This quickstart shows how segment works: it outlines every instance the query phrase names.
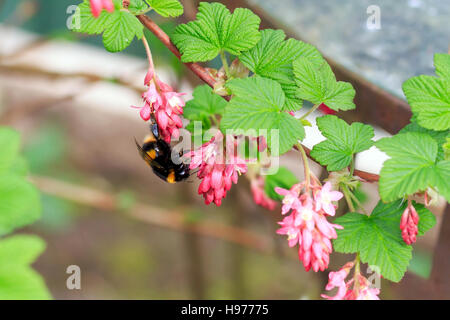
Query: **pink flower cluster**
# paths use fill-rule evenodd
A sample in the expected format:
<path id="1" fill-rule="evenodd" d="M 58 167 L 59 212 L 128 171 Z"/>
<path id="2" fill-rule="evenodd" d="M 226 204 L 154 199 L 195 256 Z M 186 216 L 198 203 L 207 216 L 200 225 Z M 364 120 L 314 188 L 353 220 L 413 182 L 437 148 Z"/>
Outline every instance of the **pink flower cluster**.
<path id="1" fill-rule="evenodd" d="M 151 117 L 152 114 L 154 114 L 159 130 L 161 137 L 168 143 L 170 143 L 172 137 L 176 139 L 179 135 L 179 130 L 183 125 L 180 115 L 183 114 L 183 107 L 185 106 L 185 102 L 180 97 L 185 93 L 178 93 L 173 90 L 172 87 L 161 81 L 154 75 L 153 70 L 150 70 L 147 75 L 144 81 L 148 88 L 148 89 L 142 96 L 144 100 L 144 106 L 140 108 L 140 116 L 144 121 L 148 121 Z"/>
<path id="2" fill-rule="evenodd" d="M 400 227 L 403 240 L 406 244 L 410 245 L 416 242 L 416 237 L 418 233 L 418 227 L 419 217 L 417 212 L 412 204 L 409 202 L 407 207 L 403 213 L 401 218 Z"/>
<path id="3" fill-rule="evenodd" d="M 354 262 L 347 262 L 338 272 L 329 272 L 329 281 L 325 288 L 327 290 L 331 290 L 335 288 L 338 288 L 337 294 L 333 297 L 322 294 L 321 296 L 326 299 L 331 300 L 379 300 L 378 296 L 381 291 L 377 288 L 373 288 L 365 277 L 358 273 L 356 276 L 346 282 L 345 281 L 350 271 L 354 267 Z M 355 279 L 358 281 L 358 286 L 354 285 Z"/>
<path id="4" fill-rule="evenodd" d="M 90 0 L 91 9 L 93 16 L 97 18 L 100 14 L 104 7 L 108 12 L 113 12 L 114 10 L 114 5 L 112 0 Z"/>
<path id="5" fill-rule="evenodd" d="M 226 157 L 224 156 L 223 135 L 219 130 L 216 135 L 208 142 L 204 144 L 197 150 L 187 153 L 186 156 L 191 157 L 190 169 L 194 169 L 199 168 L 197 175 L 201 182 L 198 189 L 198 193 L 203 195 L 207 205 L 213 202 L 218 206 L 220 206 L 223 198 L 225 198 L 228 190 L 230 190 L 232 183 L 237 183 L 239 175 L 247 172 L 247 167 L 245 160 L 234 154 L 236 139 L 232 136 L 227 136 L 226 141 Z"/>
<path id="6" fill-rule="evenodd" d="M 264 189 L 265 181 L 264 177 L 260 176 L 256 178 L 251 180 L 251 189 L 253 197 L 254 202 L 258 205 L 270 210 L 274 210 L 276 206 L 277 203 L 273 200 L 268 197 Z"/>
<path id="7" fill-rule="evenodd" d="M 299 245 L 299 259 L 302 261 L 306 271 L 312 269 L 317 272 L 319 270 L 323 271 L 328 267 L 329 261 L 329 255 L 332 251 L 332 245 L 330 239 L 335 239 L 337 236 L 335 229 L 343 229 L 338 225 L 329 223 L 326 219 L 327 215 L 334 216 L 336 207 L 332 202 L 337 201 L 342 198 L 343 194 L 337 191 L 331 191 L 331 182 L 328 182 L 322 187 L 318 185 L 312 186 L 313 190 L 313 197 L 307 192 L 301 194 L 306 182 L 303 182 L 295 185 L 289 190 L 277 187 L 275 190 L 280 195 L 284 196 L 282 210 L 283 215 L 291 211 L 291 214 L 286 217 L 280 222 L 281 228 L 276 232 L 279 234 L 287 235 L 289 246 Z"/>

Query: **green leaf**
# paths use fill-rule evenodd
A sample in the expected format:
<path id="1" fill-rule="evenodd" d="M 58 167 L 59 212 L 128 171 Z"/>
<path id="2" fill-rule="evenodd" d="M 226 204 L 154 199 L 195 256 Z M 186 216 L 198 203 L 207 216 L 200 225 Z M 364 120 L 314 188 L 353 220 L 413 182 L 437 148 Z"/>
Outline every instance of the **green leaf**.
<path id="1" fill-rule="evenodd" d="M 2 174 L 0 177 L 0 235 L 6 234 L 17 228 L 20 228 L 33 222 L 39 218 L 41 210 L 38 190 L 31 184 L 20 176 L 13 174 Z"/>
<path id="2" fill-rule="evenodd" d="M 444 151 L 444 159 L 446 160 L 450 160 L 450 137 L 447 137 L 445 142 L 442 147 Z"/>
<path id="3" fill-rule="evenodd" d="M 19 151 L 20 145 L 20 134 L 16 131 L 12 129 L 5 127 L 0 127 L 0 173 L 4 172 L 12 166 L 16 159 Z"/>
<path id="4" fill-rule="evenodd" d="M 319 66 L 324 62 L 323 58 L 317 49 L 313 46 L 298 40 L 292 39 L 285 41 L 285 33 L 281 30 L 266 29 L 261 31 L 261 39 L 255 47 L 250 50 L 243 53 L 239 56 L 239 60 L 248 68 L 257 75 L 277 81 L 281 85 L 286 97 L 285 105 L 283 106 L 284 110 L 295 111 L 302 107 L 302 100 L 297 97 L 297 88 L 294 77 L 292 64 L 294 60 L 300 57 L 304 57 L 314 64 Z"/>
<path id="5" fill-rule="evenodd" d="M 436 74 L 441 77 L 448 80 L 450 79 L 450 54 L 442 53 L 436 53 L 434 57 L 434 63 L 436 70 Z"/>
<path id="6" fill-rule="evenodd" d="M 407 125 L 402 129 L 401 129 L 399 133 L 415 132 L 422 133 L 426 134 L 430 136 L 436 141 L 438 145 L 438 149 L 437 160 L 444 160 L 444 151 L 443 146 L 446 142 L 446 138 L 450 138 L 450 132 L 446 131 L 436 131 L 428 129 L 422 127 L 415 121 L 411 120 L 411 123 Z"/>
<path id="7" fill-rule="evenodd" d="M 434 170 L 435 175 L 430 178 L 431 182 L 437 189 L 440 194 L 445 197 L 448 202 L 450 202 L 450 160 L 439 161 L 436 165 L 435 172 Z"/>
<path id="8" fill-rule="evenodd" d="M 316 120 L 319 128 L 323 136 L 328 139 L 314 146 L 311 152 L 311 156 L 317 160 L 320 164 L 327 165 L 327 171 L 338 171 L 350 165 L 354 155 L 359 152 L 369 149 L 373 144 L 374 131 L 371 126 L 356 122 L 349 125 L 344 121 L 333 115 L 327 115 Z"/>
<path id="9" fill-rule="evenodd" d="M 355 91 L 350 83 L 340 81 L 336 81 L 335 76 L 327 62 L 325 60 L 319 67 L 313 62 L 306 58 L 301 57 L 294 61 L 293 65 L 296 82 L 299 87 L 297 93 L 299 98 L 307 100 L 315 104 L 319 104 L 323 103 L 331 109 L 336 111 L 341 110 L 350 110 L 355 108 L 353 101 L 355 95 Z"/>
<path id="10" fill-rule="evenodd" d="M 283 91 L 278 83 L 270 79 L 257 77 L 230 80 L 226 86 L 231 90 L 234 96 L 228 104 L 221 122 L 221 131 L 231 129 L 237 133 L 241 130 L 254 130 L 253 136 L 265 136 L 269 147 L 273 155 L 277 155 L 282 154 L 290 150 L 294 144 L 303 139 L 305 134 L 302 122 L 287 113 L 281 111 L 285 101 L 285 96 Z"/>
<path id="11" fill-rule="evenodd" d="M 144 0 L 131 0 L 129 6 L 128 5 L 128 10 L 134 15 L 139 15 L 144 13 L 148 8 L 148 6 Z"/>
<path id="12" fill-rule="evenodd" d="M 148 4 L 160 15 L 164 17 L 175 17 L 179 16 L 183 14 L 183 5 L 177 0 L 147 0 Z"/>
<path id="13" fill-rule="evenodd" d="M 415 202 L 413 202 L 413 206 L 414 206 L 419 216 L 418 232 L 418 236 L 423 236 L 426 232 L 434 227 L 436 223 L 436 218 L 434 214 L 423 205 Z M 406 208 L 406 204 L 404 204 L 404 208 Z"/>
<path id="14" fill-rule="evenodd" d="M 401 216 L 406 207 L 407 203 L 400 200 L 392 203 L 385 204 L 380 201 L 370 216 L 357 213 L 349 213 L 337 219 L 333 222 L 345 228 L 337 231 L 338 238 L 332 241 L 336 252 L 349 253 L 353 253 L 360 252 L 360 257 L 362 262 L 367 263 L 375 270 L 379 270 L 382 276 L 392 281 L 397 282 L 401 280 L 407 269 L 411 257 L 412 247 L 405 244 L 401 236 L 401 232 L 399 227 Z M 430 222 L 434 217 L 427 209 L 420 205 L 414 203 L 419 215 L 419 229 L 423 233 L 434 224 Z"/>
<path id="15" fill-rule="evenodd" d="M 207 130 L 211 127 L 211 123 L 210 118 L 216 115 L 223 115 L 227 102 L 220 96 L 214 93 L 211 88 L 207 85 L 203 85 L 196 88 L 193 93 L 194 98 L 186 103 L 183 114 L 185 118 L 194 121 L 202 121 L 203 126 L 203 130 Z"/>
<path id="16" fill-rule="evenodd" d="M 414 132 L 408 132 L 388 138 L 383 138 L 376 142 L 376 146 L 382 151 L 392 158 L 386 160 L 380 173 L 379 188 L 381 199 L 386 202 L 392 201 L 405 196 L 410 195 L 419 191 L 423 191 L 429 187 L 436 187 L 440 193 L 450 202 L 450 161 L 444 160 L 436 163 L 438 146 L 435 140 L 427 134 Z"/>
<path id="17" fill-rule="evenodd" d="M 403 90 L 410 105 L 413 113 L 417 118 L 419 125 L 425 128 L 439 131 L 448 130 L 450 127 L 450 55 L 446 54 L 435 54 L 434 61 L 437 75 L 441 78 L 423 75 L 411 78 L 404 82 L 403 86 Z"/>
<path id="18" fill-rule="evenodd" d="M 51 297 L 41 276 L 31 269 L 29 265 L 42 253 L 45 248 L 44 242 L 38 237 L 26 235 L 16 235 L 0 241 L 0 261 L 3 261 L 0 265 L 0 299 L 5 300 L 43 299 L 50 299 Z"/>
<path id="19" fill-rule="evenodd" d="M 109 23 L 107 28 L 103 34 L 103 43 L 106 49 L 111 52 L 118 52 L 123 50 L 129 46 L 133 40 L 135 36 L 140 40 L 143 36 L 143 26 L 135 16 L 128 12 L 120 11 L 115 11 L 109 18 Z"/>
<path id="20" fill-rule="evenodd" d="M 280 187 L 285 189 L 289 189 L 298 182 L 298 178 L 288 169 L 284 167 L 280 167 L 276 174 L 266 176 L 265 183 L 265 193 L 271 198 L 275 200 L 281 201 L 284 197 L 275 192 L 275 187 Z"/>
<path id="21" fill-rule="evenodd" d="M 238 55 L 243 51 L 245 51 L 255 46 L 260 39 L 260 34 L 258 30 L 260 22 L 260 18 L 247 9 L 239 8 L 235 10 L 233 14 L 221 3 L 210 3 L 202 2 L 199 6 L 199 11 L 197 15 L 197 20 L 184 24 L 178 26 L 172 36 L 172 40 L 182 54 L 182 62 L 208 61 L 213 59 L 222 51 L 226 51 L 234 55 Z"/>
<path id="22" fill-rule="evenodd" d="M 121 2 L 115 2 L 116 10 L 112 13 L 103 10 L 98 18 L 93 17 L 90 6 L 89 1 L 85 0 L 82 4 L 79 5 L 80 13 L 80 29 L 75 29 L 73 31 L 91 34 L 99 34 L 103 33 L 103 43 L 106 49 L 111 52 L 118 52 L 123 50 L 130 45 L 134 37 L 141 39 L 143 35 L 143 26 L 135 16 L 129 12 L 123 11 L 120 10 Z"/>
<path id="23" fill-rule="evenodd" d="M 76 32 L 91 34 L 101 34 L 105 29 L 109 23 L 109 18 L 111 14 L 104 10 L 103 10 L 98 18 L 95 18 L 92 13 L 90 5 L 88 0 L 86 0 L 78 6 L 80 15 L 79 18 L 80 25 L 78 26 L 81 28 L 73 28 L 72 30 Z"/>

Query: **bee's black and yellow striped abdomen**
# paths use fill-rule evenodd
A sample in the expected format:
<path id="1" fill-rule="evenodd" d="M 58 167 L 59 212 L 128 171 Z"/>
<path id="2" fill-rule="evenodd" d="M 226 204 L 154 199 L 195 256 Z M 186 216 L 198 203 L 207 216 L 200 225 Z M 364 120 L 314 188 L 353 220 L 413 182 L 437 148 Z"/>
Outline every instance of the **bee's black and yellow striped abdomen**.
<path id="1" fill-rule="evenodd" d="M 171 158 L 172 151 L 170 145 L 163 140 L 159 138 L 158 128 L 156 124 L 152 124 L 151 129 L 151 134 L 146 137 L 142 146 L 136 141 L 136 144 L 141 155 L 144 160 L 152 169 L 156 176 L 169 183 L 175 183 L 187 179 L 190 174 L 189 166 L 183 163 L 177 164 L 174 163 Z"/>

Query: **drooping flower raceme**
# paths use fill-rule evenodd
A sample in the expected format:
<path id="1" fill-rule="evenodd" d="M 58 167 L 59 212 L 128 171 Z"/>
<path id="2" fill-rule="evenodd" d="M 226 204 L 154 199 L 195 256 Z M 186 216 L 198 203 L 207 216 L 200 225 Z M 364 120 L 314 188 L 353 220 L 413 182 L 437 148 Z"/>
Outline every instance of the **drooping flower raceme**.
<path id="1" fill-rule="evenodd" d="M 237 183 L 239 175 L 247 172 L 247 167 L 245 160 L 229 151 L 234 150 L 235 139 L 231 136 L 227 136 L 226 143 L 226 150 L 224 154 L 223 145 L 223 135 L 219 130 L 216 135 L 208 142 L 202 145 L 199 149 L 187 153 L 186 156 L 191 158 L 190 169 L 194 169 L 199 168 L 197 175 L 201 182 L 198 189 L 198 193 L 203 195 L 206 205 L 214 202 L 217 206 L 221 205 L 222 200 L 230 189 L 233 183 Z"/>
<path id="2" fill-rule="evenodd" d="M 418 233 L 418 227 L 419 217 L 417 212 L 411 202 L 409 202 L 407 207 L 404 211 L 401 218 L 400 227 L 403 240 L 406 244 L 410 245 L 416 242 L 416 237 Z"/>
<path id="3" fill-rule="evenodd" d="M 103 9 L 103 8 L 110 12 L 113 12 L 114 10 L 114 5 L 112 0 L 90 0 L 91 9 L 93 16 L 97 18 L 100 14 Z"/>
<path id="4" fill-rule="evenodd" d="M 346 283 L 345 280 L 354 266 L 354 262 L 347 262 L 338 272 L 329 272 L 329 281 L 325 288 L 327 290 L 331 290 L 337 287 L 338 289 L 336 296 L 330 296 L 323 294 L 321 296 L 326 299 L 331 300 L 379 300 L 380 289 L 372 287 L 367 278 L 366 278 L 358 272 L 349 280 Z M 357 285 L 355 285 L 355 280 L 356 278 Z"/>
<path id="5" fill-rule="evenodd" d="M 161 137 L 169 144 L 172 138 L 178 138 L 179 134 L 179 129 L 182 128 L 182 121 L 180 115 L 183 114 L 183 108 L 186 104 L 180 97 L 184 95 L 184 93 L 178 93 L 172 89 L 172 87 L 159 80 L 152 70 L 149 71 L 144 81 L 148 88 L 146 92 L 142 95 L 144 102 L 144 106 L 140 107 L 140 116 L 144 121 L 148 121 L 153 113 L 158 126 Z"/>
<path id="6" fill-rule="evenodd" d="M 335 229 L 341 229 L 342 227 L 338 225 L 329 223 L 326 219 L 326 215 L 334 215 L 334 210 L 330 209 L 329 205 L 335 206 L 329 201 L 337 201 L 330 198 L 339 200 L 343 196 L 340 192 L 332 191 L 328 187 L 312 186 L 313 192 L 316 196 L 312 197 L 309 192 L 301 193 L 305 186 L 305 182 L 294 185 L 290 190 L 279 188 L 275 188 L 276 192 L 284 196 L 282 210 L 282 214 L 287 214 L 290 210 L 290 214 L 279 223 L 282 227 L 276 232 L 279 234 L 287 235 L 290 248 L 299 244 L 298 254 L 307 272 L 312 268 L 315 271 L 324 270 L 328 267 L 329 261 L 329 255 L 332 251 L 331 239 L 338 238 Z"/>

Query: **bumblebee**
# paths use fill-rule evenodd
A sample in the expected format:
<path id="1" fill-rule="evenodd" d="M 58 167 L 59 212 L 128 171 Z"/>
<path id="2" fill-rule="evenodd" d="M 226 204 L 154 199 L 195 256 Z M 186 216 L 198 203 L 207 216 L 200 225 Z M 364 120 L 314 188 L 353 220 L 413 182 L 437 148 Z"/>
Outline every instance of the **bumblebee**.
<path id="1" fill-rule="evenodd" d="M 150 126 L 151 133 L 144 139 L 142 147 L 135 139 L 137 147 L 142 158 L 152 169 L 156 176 L 169 183 L 174 183 L 185 180 L 190 176 L 190 172 L 189 165 L 182 163 L 178 164 L 174 163 L 171 156 L 172 152 L 171 146 L 166 142 L 160 138 L 158 126 L 154 121 Z M 180 151 L 180 156 L 183 154 Z"/>

